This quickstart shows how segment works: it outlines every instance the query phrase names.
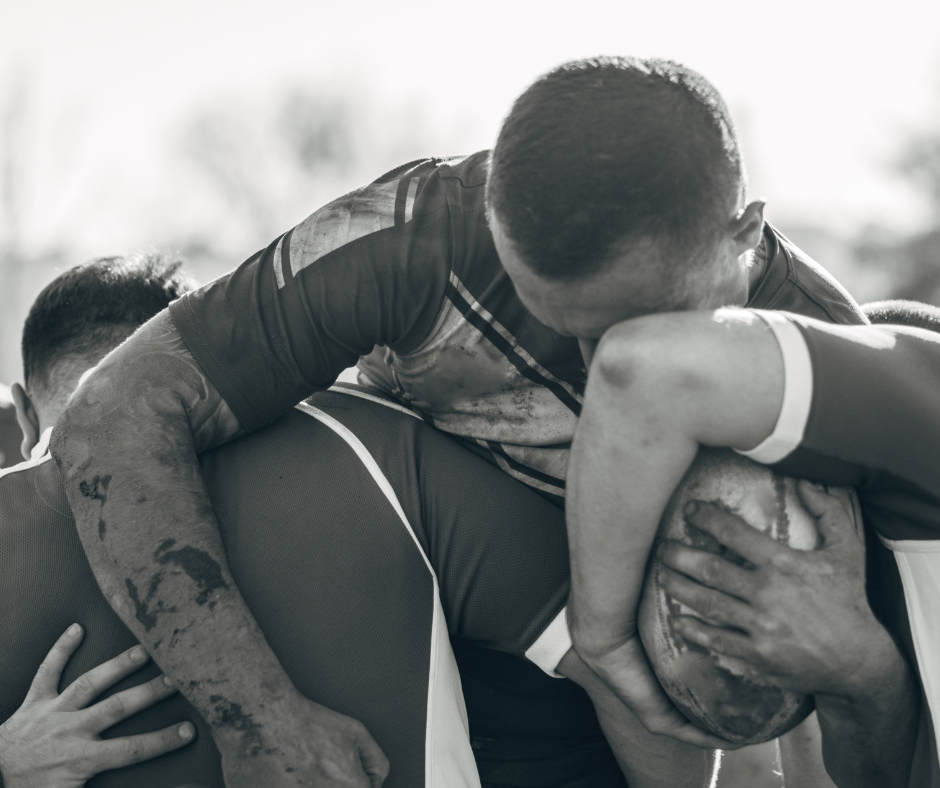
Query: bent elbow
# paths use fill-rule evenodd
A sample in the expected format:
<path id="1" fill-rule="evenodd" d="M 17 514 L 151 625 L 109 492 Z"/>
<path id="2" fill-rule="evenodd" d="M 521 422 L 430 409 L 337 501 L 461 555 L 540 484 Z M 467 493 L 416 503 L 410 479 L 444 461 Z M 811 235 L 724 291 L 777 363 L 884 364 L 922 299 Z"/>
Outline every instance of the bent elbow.
<path id="1" fill-rule="evenodd" d="M 610 388 L 623 391 L 642 381 L 647 382 L 666 371 L 669 355 L 662 338 L 648 319 L 640 318 L 616 325 L 607 331 L 599 342 L 591 364 L 590 377 Z"/>

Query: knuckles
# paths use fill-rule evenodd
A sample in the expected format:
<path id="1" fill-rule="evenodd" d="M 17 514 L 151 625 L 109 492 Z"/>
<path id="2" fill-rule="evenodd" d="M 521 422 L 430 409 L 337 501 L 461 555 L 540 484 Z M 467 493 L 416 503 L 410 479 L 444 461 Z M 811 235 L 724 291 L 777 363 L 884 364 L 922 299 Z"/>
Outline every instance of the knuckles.
<path id="1" fill-rule="evenodd" d="M 145 759 L 145 749 L 142 742 L 138 736 L 130 736 L 125 739 L 123 743 L 123 749 L 126 761 L 129 763 L 136 763 Z"/>
<path id="2" fill-rule="evenodd" d="M 124 716 L 125 710 L 125 705 L 124 700 L 119 693 L 110 697 L 104 701 L 103 709 L 108 718 L 120 718 Z"/>
<path id="3" fill-rule="evenodd" d="M 83 674 L 76 679 L 72 685 L 73 694 L 82 695 L 86 696 L 95 694 L 97 690 L 92 680 L 87 674 Z"/>
<path id="4" fill-rule="evenodd" d="M 715 585 L 723 579 L 724 573 L 721 560 L 716 557 L 710 556 L 704 556 L 697 562 L 696 573 L 701 580 L 708 585 Z"/>

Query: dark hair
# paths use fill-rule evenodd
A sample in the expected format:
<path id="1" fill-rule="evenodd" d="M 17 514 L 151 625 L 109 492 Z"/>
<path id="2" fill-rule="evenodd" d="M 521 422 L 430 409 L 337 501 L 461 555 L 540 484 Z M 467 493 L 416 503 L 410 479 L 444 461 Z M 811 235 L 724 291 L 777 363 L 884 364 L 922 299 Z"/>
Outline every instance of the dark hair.
<path id="1" fill-rule="evenodd" d="M 59 276 L 43 289 L 31 307 L 24 324 L 22 339 L 22 352 L 25 382 L 34 389 L 49 387 L 49 370 L 66 357 L 86 359 L 94 364 L 131 334 L 138 327 L 196 285 L 181 269 L 182 261 L 160 253 L 145 253 L 126 257 L 102 257 L 72 268 Z"/>
<path id="2" fill-rule="evenodd" d="M 940 333 L 940 307 L 920 302 L 903 300 L 884 300 L 863 305 L 861 309 L 873 324 L 892 324 L 926 329 Z"/>
<path id="3" fill-rule="evenodd" d="M 713 238 L 744 175 L 734 124 L 717 90 L 697 72 L 668 60 L 600 57 L 565 64 L 542 76 L 517 99 L 504 123 L 491 156 L 486 202 L 525 261 L 535 272 L 550 279 L 569 280 L 596 272 L 606 264 L 614 245 L 643 239 L 667 243 L 670 251 L 687 252 Z"/>

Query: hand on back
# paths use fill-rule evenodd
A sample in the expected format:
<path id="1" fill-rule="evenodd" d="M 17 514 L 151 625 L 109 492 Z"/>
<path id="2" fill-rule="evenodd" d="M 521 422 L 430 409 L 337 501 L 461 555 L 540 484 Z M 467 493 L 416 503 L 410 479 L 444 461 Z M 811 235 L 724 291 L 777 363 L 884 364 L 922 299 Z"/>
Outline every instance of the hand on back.
<path id="1" fill-rule="evenodd" d="M 74 624 L 57 641 L 40 666 L 23 704 L 0 728 L 0 773 L 6 788 L 77 788 L 99 772 L 131 765 L 180 748 L 193 740 L 195 730 L 191 723 L 185 722 L 162 730 L 136 736 L 102 739 L 99 734 L 115 724 L 175 693 L 161 676 L 92 704 L 100 694 L 147 663 L 149 657 L 142 647 L 136 646 L 79 677 L 59 695 L 58 688 L 63 669 L 82 640 L 83 630 Z"/>

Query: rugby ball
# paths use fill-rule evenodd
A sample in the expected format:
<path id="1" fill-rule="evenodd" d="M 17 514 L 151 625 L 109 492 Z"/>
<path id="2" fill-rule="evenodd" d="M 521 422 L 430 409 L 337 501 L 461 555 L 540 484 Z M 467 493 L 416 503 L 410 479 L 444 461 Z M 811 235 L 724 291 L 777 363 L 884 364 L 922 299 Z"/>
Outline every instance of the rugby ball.
<path id="1" fill-rule="evenodd" d="M 783 690 L 739 660 L 717 655 L 684 641 L 671 626 L 675 616 L 696 614 L 664 592 L 659 580 L 662 567 L 654 547 L 648 566 L 639 611 L 639 630 L 642 642 L 658 679 L 673 702 L 696 725 L 728 741 L 746 745 L 767 741 L 784 733 L 802 721 L 813 708 L 812 698 Z M 795 482 L 728 449 L 702 449 L 665 509 L 657 539 L 670 539 L 723 555 L 743 565 L 743 559 L 730 552 L 708 534 L 686 522 L 683 512 L 688 502 L 695 500 L 715 503 L 780 542 L 801 550 L 814 550 L 818 544 L 818 532 L 813 518 L 803 507 L 796 493 Z"/>

